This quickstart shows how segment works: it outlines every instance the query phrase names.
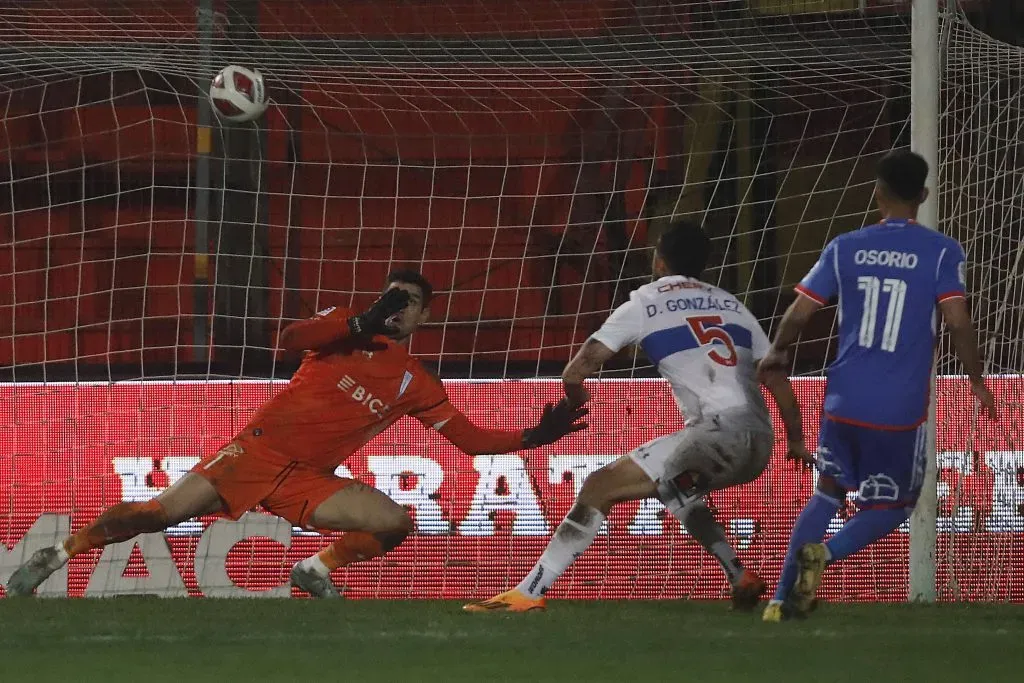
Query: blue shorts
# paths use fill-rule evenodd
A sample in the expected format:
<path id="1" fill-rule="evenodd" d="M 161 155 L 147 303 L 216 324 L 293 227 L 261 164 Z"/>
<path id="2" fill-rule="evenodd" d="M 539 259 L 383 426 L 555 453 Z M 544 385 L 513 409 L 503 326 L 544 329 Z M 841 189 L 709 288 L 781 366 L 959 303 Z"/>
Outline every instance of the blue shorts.
<path id="1" fill-rule="evenodd" d="M 924 479 L 926 462 L 926 424 L 911 430 L 890 431 L 842 423 L 823 416 L 818 440 L 817 467 L 820 475 L 834 478 L 841 487 L 858 493 L 857 503 L 858 507 L 890 507 L 913 506 L 919 495 Z"/>

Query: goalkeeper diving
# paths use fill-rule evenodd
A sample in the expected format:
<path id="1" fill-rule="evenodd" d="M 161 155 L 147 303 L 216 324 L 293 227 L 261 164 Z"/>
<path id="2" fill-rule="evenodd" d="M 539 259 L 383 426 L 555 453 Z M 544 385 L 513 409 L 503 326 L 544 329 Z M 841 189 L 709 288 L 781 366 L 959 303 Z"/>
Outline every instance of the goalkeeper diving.
<path id="1" fill-rule="evenodd" d="M 322 551 L 295 564 L 291 571 L 291 584 L 317 598 L 335 598 L 341 595 L 329 576 L 337 568 L 380 556 L 399 545 L 414 528 L 406 509 L 375 488 L 352 479 L 335 476 L 334 471 L 348 457 L 405 414 L 413 417 L 468 454 L 499 454 L 551 444 L 566 434 L 584 429 L 586 409 L 547 404 L 537 424 L 526 430 L 508 431 L 479 428 L 451 404 L 442 383 L 407 352 L 408 337 L 428 319 L 433 287 L 416 271 L 402 270 L 389 275 L 384 293 L 363 313 L 331 307 L 310 319 L 293 323 L 282 332 L 279 342 L 281 349 L 307 352 L 288 386 L 264 405 L 231 441 L 201 461 L 188 473 L 149 502 L 123 502 L 112 507 L 64 541 L 38 551 L 12 575 L 6 589 L 9 596 L 30 595 L 44 580 L 76 555 L 146 533 L 158 532 L 194 517 L 217 514 L 236 519 L 258 505 L 303 529 L 345 532 Z"/>
<path id="2" fill-rule="evenodd" d="M 533 569 L 512 589 L 487 600 L 464 606 L 470 612 L 502 611 L 521 612 L 546 609 L 545 593 L 591 544 L 612 507 L 621 502 L 657 497 L 700 544 L 718 559 L 729 581 L 734 609 L 754 609 L 766 587 L 762 579 L 744 567 L 704 500 L 710 492 L 754 481 L 766 468 L 775 442 L 770 415 L 756 376 L 757 363 L 769 352 L 770 343 L 756 318 L 730 293 L 700 280 L 709 256 L 710 242 L 699 226 L 681 222 L 664 233 L 657 244 L 653 264 L 654 281 L 637 289 L 585 343 L 563 372 L 564 391 L 570 406 L 581 407 L 590 397 L 583 384 L 623 347 L 638 343 L 669 385 L 685 420 L 685 429 L 654 439 L 588 476 L 575 502 Z M 761 380 L 777 402 L 789 440 L 789 457 L 802 461 L 811 458 L 803 444 L 799 408 L 786 372 L 782 369 L 764 369 Z"/>

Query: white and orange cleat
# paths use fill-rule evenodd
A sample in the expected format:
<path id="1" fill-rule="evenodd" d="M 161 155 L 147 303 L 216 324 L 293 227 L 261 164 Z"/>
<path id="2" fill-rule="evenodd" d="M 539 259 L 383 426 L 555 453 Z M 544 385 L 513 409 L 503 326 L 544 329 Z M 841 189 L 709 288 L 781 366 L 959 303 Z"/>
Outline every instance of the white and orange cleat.
<path id="1" fill-rule="evenodd" d="M 759 604 L 761 595 L 766 591 L 766 584 L 757 574 L 745 569 L 738 582 L 732 586 L 731 595 L 732 604 L 731 609 L 735 611 L 752 611 Z"/>
<path id="2" fill-rule="evenodd" d="M 512 589 L 487 600 L 467 604 L 463 606 L 463 610 L 469 612 L 518 612 L 541 611 L 546 610 L 546 600 L 542 598 L 531 598 L 516 589 Z"/>

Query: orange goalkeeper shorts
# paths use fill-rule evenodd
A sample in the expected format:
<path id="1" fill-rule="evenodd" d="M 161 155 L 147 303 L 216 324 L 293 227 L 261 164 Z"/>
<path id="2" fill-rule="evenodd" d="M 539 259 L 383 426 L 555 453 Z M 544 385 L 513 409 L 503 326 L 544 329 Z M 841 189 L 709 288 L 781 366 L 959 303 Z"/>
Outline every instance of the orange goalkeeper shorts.
<path id="1" fill-rule="evenodd" d="M 234 440 L 215 453 L 201 460 L 191 471 L 203 477 L 212 483 L 224 503 L 223 515 L 236 520 L 246 512 L 260 505 L 270 512 L 287 520 L 295 526 L 312 530 L 310 518 L 319 505 L 336 492 L 352 484 L 355 480 L 336 476 L 332 473 L 291 460 L 279 453 L 244 440 Z"/>

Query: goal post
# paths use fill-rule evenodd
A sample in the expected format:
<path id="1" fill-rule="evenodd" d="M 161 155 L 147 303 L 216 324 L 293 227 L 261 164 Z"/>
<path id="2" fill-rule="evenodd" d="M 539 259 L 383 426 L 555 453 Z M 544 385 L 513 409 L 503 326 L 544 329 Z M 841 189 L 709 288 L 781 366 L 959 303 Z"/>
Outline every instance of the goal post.
<path id="1" fill-rule="evenodd" d="M 939 0 L 913 0 L 911 30 L 911 148 L 927 160 L 929 168 L 927 184 L 929 196 L 919 210 L 919 223 L 934 229 L 941 229 L 939 222 L 939 111 L 941 66 L 939 48 L 940 23 Z M 910 531 L 909 580 L 909 600 L 917 602 L 934 602 L 936 597 L 937 483 L 936 452 L 936 395 L 934 367 L 929 402 L 926 435 L 926 469 L 920 497 L 911 517 Z"/>

